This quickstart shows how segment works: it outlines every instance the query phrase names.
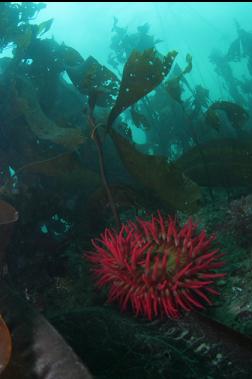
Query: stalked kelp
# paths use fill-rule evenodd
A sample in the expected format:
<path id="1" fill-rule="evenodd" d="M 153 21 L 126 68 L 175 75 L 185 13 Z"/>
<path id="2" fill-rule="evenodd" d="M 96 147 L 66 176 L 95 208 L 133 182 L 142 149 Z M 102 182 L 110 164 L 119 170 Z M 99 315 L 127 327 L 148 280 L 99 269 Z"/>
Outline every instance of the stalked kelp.
<path id="1" fill-rule="evenodd" d="M 226 56 L 227 61 L 240 62 L 245 59 L 247 60 L 247 66 L 250 73 L 251 75 L 252 71 L 252 56 L 251 51 L 252 35 L 251 31 L 250 31 L 245 30 L 235 19 L 236 33 L 237 31 L 237 38 L 231 43 L 227 53 Z"/>
<path id="2" fill-rule="evenodd" d="M 89 96 L 90 100 L 90 104 L 95 105 L 106 107 L 113 104 L 114 99 L 118 92 L 119 81 L 116 75 L 106 67 L 100 64 L 94 57 L 90 56 L 81 64 L 76 65 L 71 67 L 67 67 L 67 72 L 69 76 L 73 83 L 80 92 Z"/>
<path id="3" fill-rule="evenodd" d="M 160 84 L 169 72 L 176 56 L 178 52 L 172 51 L 165 56 L 161 56 L 153 48 L 140 53 L 133 50 L 124 67 L 119 93 L 114 106 L 111 111 L 107 123 L 108 127 L 110 127 L 118 116 L 118 115 L 150 92 Z"/>
<path id="4" fill-rule="evenodd" d="M 182 97 L 181 99 L 182 93 L 182 89 L 180 83 L 180 82 L 184 77 L 184 75 L 190 73 L 192 69 L 192 56 L 189 54 L 187 54 L 186 59 L 187 65 L 179 74 L 172 78 L 166 81 L 165 86 L 166 89 L 170 96 L 176 101 L 181 104 L 182 104 Z"/>
<path id="5" fill-rule="evenodd" d="M 19 45 L 21 41 L 27 41 L 27 36 L 30 36 L 32 34 L 33 28 L 37 30 L 37 34 L 41 34 L 46 29 L 46 25 L 50 26 L 48 22 L 44 22 L 40 27 L 37 25 L 31 25 L 30 22 L 44 7 L 45 9 L 45 4 L 41 3 L 22 3 L 4 2 L 1 4 L 0 15 L 0 28 L 1 32 L 0 47 L 1 50 L 5 49 L 9 45 L 13 44 Z M 31 39 L 28 37 L 29 41 Z"/>
<path id="6" fill-rule="evenodd" d="M 141 190 L 136 189 L 132 186 L 122 184 L 116 185 L 111 184 L 110 187 L 113 198 L 119 213 L 121 216 L 121 221 L 123 222 L 131 217 L 133 218 L 137 215 L 142 213 L 149 212 L 152 206 L 152 200 L 153 198 L 148 192 L 144 197 Z M 88 199 L 87 215 L 92 225 L 92 230 L 99 230 L 105 222 L 111 224 L 113 221 L 110 206 L 106 192 L 103 187 L 99 186 L 97 190 L 92 193 Z"/>
<path id="7" fill-rule="evenodd" d="M 129 236 L 120 224 L 137 225 L 136 217 L 141 217 L 141 225 L 148 228 L 148 216 L 160 209 L 161 213 L 172 213 L 177 222 L 183 224 L 191 216 L 210 236 L 218 232 L 221 250 L 226 253 L 225 275 L 218 284 L 221 295 L 207 312 L 212 317 L 241 332 L 251 335 L 249 296 L 250 246 L 238 243 L 232 246 L 232 231 L 237 227 L 241 233 L 250 233 L 250 203 L 246 202 L 245 218 L 235 219 L 237 208 L 231 209 L 234 199 L 248 195 L 251 189 L 251 120 L 250 113 L 251 89 L 249 72 L 237 78 L 235 65 L 250 63 L 249 34 L 237 29 L 239 46 L 243 46 L 245 58 L 236 41 L 227 53 L 211 54 L 209 72 L 213 63 L 218 75 L 218 83 L 214 83 L 222 92 L 218 98 L 212 87 L 207 88 L 204 69 L 200 72 L 197 52 L 188 45 L 185 51 L 190 53 L 183 64 L 184 52 L 181 48 L 181 66 L 174 62 L 177 53 L 171 49 L 178 47 L 170 34 L 168 46 L 160 46 L 160 51 L 171 51 L 162 55 L 155 48 L 160 39 L 150 33 L 151 24 L 144 22 L 131 32 L 131 27 L 122 27 L 115 16 L 111 40 L 111 51 L 108 57 L 109 67 L 104 63 L 107 57 L 88 51 L 84 34 L 80 46 L 72 47 L 47 36 L 53 22 L 51 16 L 38 24 L 34 18 L 42 4 L 4 4 L 0 9 L 1 47 L 12 49 L 13 56 L 0 58 L 0 191 L 4 200 L 14 207 L 1 207 L 11 224 L 0 226 L 0 256 L 2 260 L 2 276 L 11 282 L 28 301 L 55 322 L 69 342 L 92 367 L 97 378 L 151 378 L 176 377 L 185 379 L 214 377 L 233 378 L 250 376 L 251 346 L 249 340 L 216 323 L 207 320 L 193 310 L 191 316 L 176 321 L 167 319 L 150 324 L 145 318 L 137 320 L 132 317 L 129 303 L 123 319 L 117 309 L 108 306 L 106 291 L 94 292 L 87 262 L 82 260 L 82 251 L 90 249 L 90 240 L 96 240 L 102 229 L 123 231 L 117 241 Z M 194 275 L 198 268 L 207 270 L 203 263 L 193 259 L 194 268 L 183 266 L 190 243 L 199 241 L 199 247 L 204 248 L 204 234 L 197 237 L 190 228 L 184 229 L 175 228 L 175 222 L 170 222 L 174 242 L 169 262 L 174 269 L 176 258 L 183 267 L 180 278 L 185 289 L 190 285 L 184 275 L 193 275 L 195 287 L 200 284 Z M 12 312 L 24 310 L 25 317 L 18 329 L 28 334 L 27 358 L 34 345 L 29 333 L 38 331 L 28 308 L 1 281 L 0 290 L 8 306 L 0 309 L 13 336 L 14 360 L 29 371 L 25 358 L 16 361 L 19 344 L 7 307 Z M 155 219 L 151 236 L 162 243 L 157 248 L 152 240 L 154 256 L 144 249 L 140 266 L 134 267 L 135 279 L 145 265 L 156 279 L 169 276 L 165 266 L 169 258 Z M 199 297 L 208 303 L 206 293 L 180 290 L 177 303 L 186 311 L 189 302 L 201 310 Z M 57 360 L 49 338 L 45 322 L 40 319 L 45 339 L 38 342 L 42 350 Z M 157 289 L 151 286 L 151 292 L 146 291 L 145 314 L 149 315 L 159 300 L 149 305 L 148 295 Z M 111 210 L 111 199 L 118 215 L 117 226 Z M 216 275 L 223 273 L 197 271 L 199 276 Z M 169 300 L 165 281 L 162 296 Z M 183 240 L 184 252 L 180 251 L 176 244 Z M 44 363 L 37 355 L 31 363 Z M 227 229 L 228 241 L 221 226 L 224 222 Z M 13 226 L 13 233 L 7 235 L 7 226 Z M 140 239 L 138 227 L 131 231 Z M 214 254 L 205 258 L 210 266 Z M 126 277 L 125 300 L 129 296 Z M 19 221 L 14 224 L 16 217 L 15 208 L 19 213 Z M 231 218 L 231 223 L 225 222 L 225 214 Z M 46 376 L 52 372 L 49 361 Z M 136 307 L 140 304 L 135 290 Z M 107 233 L 106 243 L 111 246 L 111 242 Z M 168 316 L 173 312 L 170 301 Z M 176 38 L 182 30 L 177 26 Z M 159 254 L 165 252 L 162 263 Z M 137 254 L 139 245 L 133 243 Z M 69 374 L 67 368 L 61 378 Z M 151 281 L 146 273 L 146 284 Z M 178 292 L 173 288 L 173 298 Z M 228 205 L 233 212 L 227 212 Z"/>
<path id="8" fill-rule="evenodd" d="M 150 123 L 146 117 L 137 110 L 135 105 L 134 104 L 131 108 L 130 113 L 131 111 L 132 122 L 133 120 L 134 124 L 137 128 L 150 129 L 151 127 Z"/>
<path id="9" fill-rule="evenodd" d="M 205 115 L 205 120 L 208 125 L 214 129 L 218 131 L 221 125 L 221 121 L 218 116 L 216 111 L 220 110 L 221 111 L 225 112 L 228 119 L 233 128 L 237 129 L 241 129 L 245 125 L 248 120 L 249 116 L 248 112 L 242 107 L 240 105 L 227 101 L 217 101 L 212 104 L 208 109 Z"/>
<path id="10" fill-rule="evenodd" d="M 84 59 L 80 53 L 77 50 L 70 46 L 66 45 L 63 43 L 61 46 L 61 56 L 63 61 L 66 68 L 74 66 L 81 64 L 83 64 L 85 60 Z"/>
<path id="11" fill-rule="evenodd" d="M 166 157 L 146 155 L 140 152 L 129 142 L 115 131 L 111 129 L 110 134 L 117 147 L 120 156 L 125 166 L 131 175 L 137 179 L 141 185 L 152 191 L 162 202 L 165 207 L 169 210 L 175 210 L 177 209 L 191 212 L 196 210 L 200 204 L 201 196 L 200 189 L 195 182 L 190 179 L 172 164 L 168 164 L 165 158 Z"/>
<path id="12" fill-rule="evenodd" d="M 251 186 L 252 182 L 252 173 L 251 169 L 252 161 L 252 137 L 245 139 L 216 139 L 201 145 L 201 152 L 199 151 L 198 147 L 195 147 L 184 154 L 174 163 L 175 167 L 197 183 L 199 186 L 233 187 L 238 186 Z M 205 160 L 203 165 L 201 153 L 204 155 Z M 208 170 L 206 173 L 206 165 Z"/>
<path id="13" fill-rule="evenodd" d="M 218 116 L 214 110 L 213 110 L 210 106 L 205 114 L 205 120 L 206 124 L 216 131 L 218 132 L 220 130 L 221 126 L 221 122 Z"/>
<path id="14" fill-rule="evenodd" d="M 191 114 L 191 117 L 194 118 L 204 111 L 202 110 L 208 107 L 210 99 L 209 98 L 209 90 L 200 85 L 197 85 L 194 90 L 192 99 L 191 100 L 191 106 L 193 110 Z"/>
<path id="15" fill-rule="evenodd" d="M 16 100 L 21 113 L 23 114 L 31 130 L 38 138 L 47 140 L 64 146 L 69 149 L 73 149 L 84 142 L 84 138 L 80 129 L 74 128 L 61 128 L 56 125 L 52 120 L 50 120 L 42 110 L 39 103 L 36 98 L 36 92 L 32 84 L 32 82 L 27 79 L 22 78 L 18 77 L 15 85 L 14 90 L 16 94 Z"/>
<path id="16" fill-rule="evenodd" d="M 73 153 L 66 153 L 47 159 L 31 163 L 18 168 L 16 174 L 17 175 L 30 175 L 32 174 L 52 178 L 58 183 L 62 190 L 70 189 L 74 190 L 76 188 L 75 192 L 77 193 L 82 187 L 84 188 L 90 186 L 90 188 L 96 188 L 100 183 L 100 179 L 97 173 L 89 169 L 85 168 L 78 158 L 77 153 L 71 152 Z"/>
<path id="17" fill-rule="evenodd" d="M 119 26 L 119 21 L 117 17 L 114 17 L 114 21 L 112 29 L 112 34 L 110 47 L 111 51 L 108 58 L 108 63 L 115 69 L 120 73 L 120 65 L 123 65 L 127 60 L 133 49 L 141 52 L 147 49 L 151 49 L 155 48 L 158 43 L 163 42 L 159 39 L 156 39 L 153 35 L 149 34 L 150 24 L 146 23 L 142 25 L 138 26 L 136 32 L 132 33 L 129 33 L 128 28 Z"/>
<path id="18" fill-rule="evenodd" d="M 134 50 L 129 57 L 124 67 L 118 95 L 108 117 L 106 124 L 106 130 L 110 131 L 112 125 L 118 116 L 129 107 L 133 105 L 139 100 L 145 96 L 159 85 L 167 75 L 171 68 L 177 53 L 173 51 L 162 57 L 155 49 L 148 49 L 140 53 Z M 95 106 L 100 104 L 98 102 L 96 83 L 91 92 L 87 92 L 89 109 L 88 122 L 91 129 L 91 137 L 95 143 L 97 148 L 100 171 L 102 181 L 106 190 L 110 205 L 118 228 L 120 227 L 120 220 L 105 173 L 104 161 L 102 145 L 97 129 L 97 125 L 94 115 Z M 101 68 L 97 65 L 92 67 L 91 72 L 91 77 L 87 76 L 87 84 L 86 81 L 83 87 L 87 89 L 87 85 L 91 85 L 90 79 L 100 77 L 95 72 Z M 79 75 L 80 81 L 75 81 L 75 84 L 80 91 L 83 86 L 80 84 L 83 79 L 83 73 Z M 109 95 L 113 95 L 112 88 L 110 88 Z"/>
<path id="19" fill-rule="evenodd" d="M 1 199 L 0 202 L 0 258 L 0 281 L 4 274 L 4 267 L 6 270 L 6 264 L 7 260 L 6 259 L 7 251 L 13 232 L 13 224 L 18 221 L 19 215 L 16 209 L 12 205 L 5 201 Z M 2 186 L 1 191 L 3 197 L 4 190 Z M 0 370 L 1 368 L 1 361 L 0 363 Z"/>
<path id="20" fill-rule="evenodd" d="M 18 220 L 18 213 L 15 208 L 5 201 L 1 200 L 0 201 L 0 225 L 6 225 L 14 222 Z"/>

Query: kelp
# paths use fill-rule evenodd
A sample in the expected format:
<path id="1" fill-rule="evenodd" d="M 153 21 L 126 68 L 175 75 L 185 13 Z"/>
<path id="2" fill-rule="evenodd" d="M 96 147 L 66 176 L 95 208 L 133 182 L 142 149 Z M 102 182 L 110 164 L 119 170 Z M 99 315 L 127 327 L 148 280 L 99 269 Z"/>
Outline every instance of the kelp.
<path id="1" fill-rule="evenodd" d="M 232 42 L 229 48 L 226 56 L 228 61 L 239 62 L 240 62 L 242 56 L 241 47 L 241 43 L 240 38 L 238 38 Z"/>
<path id="2" fill-rule="evenodd" d="M 216 113 L 213 109 L 210 108 L 206 111 L 205 116 L 205 121 L 208 126 L 215 130 L 219 132 L 221 127 L 221 121 Z"/>
<path id="3" fill-rule="evenodd" d="M 54 19 L 50 19 L 38 24 L 21 24 L 18 28 L 16 32 L 17 33 L 13 35 L 13 41 L 16 45 L 16 49 L 13 51 L 19 51 L 20 49 L 24 51 L 28 48 L 31 43 L 36 39 L 34 38 L 39 38 L 43 36 L 50 29 Z"/>
<path id="4" fill-rule="evenodd" d="M 131 116 L 135 126 L 138 128 L 146 129 L 150 129 L 151 127 L 150 123 L 147 118 L 146 118 L 144 114 L 140 113 L 136 108 L 137 107 L 133 105 L 130 110 Z"/>
<path id="5" fill-rule="evenodd" d="M 46 115 L 41 108 L 37 98 L 36 92 L 30 80 L 25 78 L 17 77 L 14 89 L 19 110 L 23 114 L 30 129 L 37 138 L 61 145 L 68 149 L 74 149 L 84 142 L 84 137 L 82 131 L 77 128 L 62 128 L 57 125 L 50 119 Z"/>
<path id="6" fill-rule="evenodd" d="M 192 98 L 188 100 L 188 104 L 192 109 L 192 111 L 189 117 L 192 119 L 195 119 L 204 111 L 202 110 L 208 108 L 210 99 L 209 98 L 209 90 L 205 88 L 200 85 L 196 85 L 194 89 Z"/>
<path id="7" fill-rule="evenodd" d="M 100 185 L 100 180 L 99 176 L 95 172 L 84 167 L 83 166 L 77 156 L 75 152 L 69 153 L 61 154 L 57 156 L 36 162 L 32 162 L 22 167 L 16 169 L 17 175 L 24 174 L 35 174 L 53 178 L 59 185 L 61 182 L 61 188 L 68 187 L 75 187 L 77 192 L 77 188 L 81 187 L 84 188 L 88 186 L 92 187 L 96 187 Z"/>
<path id="8" fill-rule="evenodd" d="M 165 157 L 159 156 L 154 156 L 146 155 L 140 152 L 130 143 L 113 129 L 111 129 L 110 134 L 117 148 L 122 161 L 129 172 L 134 178 L 138 180 L 140 184 L 152 192 L 163 204 L 169 210 L 195 211 L 198 207 L 201 199 L 201 193 L 199 187 L 193 181 L 183 174 L 172 164 L 168 164 Z"/>
<path id="9" fill-rule="evenodd" d="M 56 156 L 46 159 L 29 163 L 24 166 L 17 169 L 16 172 L 18 175 L 23 172 L 37 173 L 51 177 L 55 177 L 63 175 L 68 174 L 77 170 L 81 170 L 82 166 L 74 153 L 67 153 L 65 154 L 60 154 Z"/>
<path id="10" fill-rule="evenodd" d="M 196 85 L 194 89 L 193 100 L 192 105 L 194 108 L 207 108 L 209 103 L 209 90 L 205 88 L 200 85 Z"/>
<path id="11" fill-rule="evenodd" d="M 12 223 L 17 221 L 18 219 L 18 213 L 14 207 L 5 201 L 4 200 L 0 200 L 0 225 L 4 225 Z"/>
<path id="12" fill-rule="evenodd" d="M 184 74 L 182 75 L 184 75 L 191 72 L 192 68 L 192 56 L 189 54 L 187 54 L 186 57 L 187 66 L 185 68 L 182 73 Z"/>
<path id="13" fill-rule="evenodd" d="M 14 53 L 16 54 L 16 52 L 21 50 L 24 51 L 28 48 L 32 41 L 34 37 L 33 31 L 34 33 L 34 28 L 33 26 L 28 24 L 29 25 L 22 25 L 18 27 L 17 33 L 14 37 L 13 35 L 13 42 L 15 43 L 16 47 L 16 49 L 14 49 Z"/>
<path id="14" fill-rule="evenodd" d="M 112 195 L 118 209 L 124 210 L 143 207 L 143 200 L 141 195 L 133 188 L 126 185 L 120 184 L 115 185 L 111 185 L 110 187 Z M 107 196 L 105 191 L 103 187 L 99 187 L 96 191 L 92 193 L 88 200 L 88 207 L 91 213 L 96 215 L 105 211 L 109 209 L 109 205 Z"/>
<path id="15" fill-rule="evenodd" d="M 110 184 L 110 189 L 116 209 L 120 216 L 121 222 L 125 222 L 126 219 L 130 217 L 129 214 L 135 216 L 140 212 L 147 209 L 147 205 L 150 206 L 150 199 L 147 204 L 146 198 L 143 199 L 142 193 L 136 190 L 132 187 L 122 184 Z M 103 225 L 107 225 L 112 221 L 111 206 L 109 202 L 107 194 L 103 186 L 94 191 L 88 198 L 86 214 L 90 225 L 92 229 L 97 230 Z"/>
<path id="16" fill-rule="evenodd" d="M 164 319 L 160 322 L 149 323 L 143 320 L 138 321 L 133 317 L 127 315 L 123 316 L 112 307 L 95 306 L 71 311 L 53 317 L 53 324 L 62 333 L 68 335 L 75 349 L 84 360 L 88 356 L 88 362 L 96 378 L 101 378 L 106 370 L 106 377 L 113 378 L 153 378 L 158 379 L 162 378 L 195 379 L 247 379 L 251 377 L 252 373 L 251 361 L 252 357 L 252 346 L 251 339 L 215 321 L 203 316 L 197 311 L 178 320 Z M 121 362 L 115 368 L 115 361 Z M 161 367 L 162 373 L 157 372 Z M 126 357 L 122 361 L 121 357 Z"/>
<path id="17" fill-rule="evenodd" d="M 84 63 L 85 61 L 84 59 L 79 52 L 75 49 L 71 47 L 66 45 L 63 43 L 61 46 L 60 51 L 60 55 L 63 60 L 64 64 L 67 66 L 76 66 Z"/>
<path id="18" fill-rule="evenodd" d="M 234 186 L 250 186 L 252 183 L 252 137 L 246 138 L 233 139 L 231 138 L 213 140 L 205 144 L 200 145 L 200 151 L 197 146 L 191 149 L 180 157 L 175 163 L 176 168 L 182 171 L 187 176 L 201 186 L 229 187 Z M 204 163 L 202 159 L 202 154 L 204 158 Z"/>
<path id="19" fill-rule="evenodd" d="M 66 70 L 71 80 L 78 90 L 82 93 L 87 95 L 92 99 L 89 101 L 94 101 L 98 105 L 104 107 L 111 106 L 114 102 L 114 100 L 118 92 L 119 85 L 119 81 L 116 75 L 106 67 L 102 65 L 93 57 L 89 56 L 83 63 L 71 67 L 67 67 Z"/>
<path id="20" fill-rule="evenodd" d="M 159 55 L 155 49 L 148 49 L 142 52 L 133 50 L 126 63 L 123 70 L 123 74 L 118 96 L 108 118 L 107 125 L 109 129 L 119 114 L 135 103 L 140 99 L 145 96 L 160 84 L 169 72 L 176 56 L 177 52 L 173 51 L 164 56 Z"/>
<path id="21" fill-rule="evenodd" d="M 248 120 L 249 119 L 249 115 L 247 111 L 239 105 L 235 103 L 228 101 L 218 101 L 214 103 L 208 108 L 208 109 L 205 114 L 205 120 L 207 124 L 217 130 L 218 130 L 221 124 L 221 121 L 220 121 L 218 116 L 215 111 L 218 110 L 224 111 L 229 121 L 233 128 L 238 129 L 239 129 L 243 128 L 245 124 Z"/>
<path id="22" fill-rule="evenodd" d="M 0 316 L 0 376 L 8 364 L 11 356 L 12 346 L 12 342 L 10 333 L 8 328 L 4 320 L 1 316 L 1 313 Z"/>
<path id="23" fill-rule="evenodd" d="M 30 40 L 31 32 L 35 26 L 28 23 L 37 15 L 39 11 L 45 7 L 45 4 L 41 3 L 23 2 L 19 3 L 7 2 L 2 2 L 0 9 L 0 49 L 1 51 L 5 48 L 10 44 L 16 43 L 17 44 L 19 40 L 26 41 Z"/>
<path id="24" fill-rule="evenodd" d="M 0 277 L 1 277 L 3 266 L 5 262 L 6 250 L 7 247 L 10 241 L 12 233 L 12 224 L 16 222 L 18 220 L 19 216 L 19 215 L 15 208 L 7 202 L 3 200 L 0 200 Z M 3 193 L 4 191 L 4 185 L 1 189 Z M 1 340 L 0 338 L 0 342 L 1 344 Z M 0 365 L 1 367 L 1 363 L 0 361 Z M 0 355 L 1 357 L 1 352 Z"/>
<path id="25" fill-rule="evenodd" d="M 181 98 L 182 94 L 182 90 L 180 84 L 180 77 L 176 77 L 174 78 L 169 80 L 166 84 L 166 89 L 169 94 L 173 100 L 174 99 L 177 102 L 181 104 L 183 103 Z"/>
<path id="26" fill-rule="evenodd" d="M 91 376 L 85 366 L 61 336 L 43 316 L 29 306 L 25 300 L 3 282 L 0 283 L 0 314 L 2 314 L 11 332 L 13 349 L 11 358 L 8 365 L 1 375 L 1 379 L 25 379 L 29 378 L 44 379 L 54 378 L 69 379 L 91 379 Z"/>
<path id="27" fill-rule="evenodd" d="M 35 25 L 36 29 L 36 36 L 39 36 L 40 37 L 48 31 L 51 27 L 54 20 L 52 17 L 51 19 L 49 19 L 37 25 Z"/>
<path id="28" fill-rule="evenodd" d="M 183 79 L 184 75 L 190 73 L 192 69 L 192 56 L 189 54 L 187 54 L 186 59 L 187 65 L 183 71 L 178 75 L 176 77 L 169 80 L 165 83 L 165 87 L 170 96 L 177 102 L 181 104 L 183 103 L 182 99 L 181 98 L 182 94 L 182 90 L 180 85 L 180 81 Z"/>

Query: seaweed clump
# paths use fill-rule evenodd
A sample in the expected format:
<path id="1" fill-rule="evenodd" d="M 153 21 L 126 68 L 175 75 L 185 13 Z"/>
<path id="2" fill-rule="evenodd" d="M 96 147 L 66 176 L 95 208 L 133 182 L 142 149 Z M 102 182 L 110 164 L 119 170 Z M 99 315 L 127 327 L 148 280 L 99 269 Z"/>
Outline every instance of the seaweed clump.
<path id="1" fill-rule="evenodd" d="M 110 127 L 118 116 L 118 115 L 150 92 L 159 85 L 169 72 L 176 56 L 178 52 L 172 51 L 163 57 L 159 57 L 158 53 L 153 49 L 149 49 L 141 53 L 137 51 L 133 51 L 127 61 L 124 67 L 123 74 L 118 96 L 114 106 L 111 111 L 107 123 L 108 127 Z"/>
<path id="2" fill-rule="evenodd" d="M 208 109 L 205 115 L 206 123 L 215 129 L 218 130 L 220 129 L 221 122 L 217 114 L 216 115 L 216 110 L 219 110 L 224 111 L 229 121 L 233 128 L 238 129 L 240 129 L 244 127 L 249 118 L 249 114 L 248 113 L 244 108 L 237 104 L 227 101 L 218 101 L 214 103 L 208 108 Z"/>

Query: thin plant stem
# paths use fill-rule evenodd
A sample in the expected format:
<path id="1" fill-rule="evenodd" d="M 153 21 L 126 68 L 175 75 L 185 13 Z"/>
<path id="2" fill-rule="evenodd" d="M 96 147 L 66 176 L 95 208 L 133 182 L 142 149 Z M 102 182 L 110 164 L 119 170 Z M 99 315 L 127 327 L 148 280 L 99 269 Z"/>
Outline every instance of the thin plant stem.
<path id="1" fill-rule="evenodd" d="M 102 145 L 97 129 L 98 129 L 99 124 L 97 125 L 96 126 L 95 121 L 92 115 L 88 115 L 88 120 L 89 124 L 92 128 L 91 137 L 95 144 L 97 148 L 99 164 L 101 178 L 106 192 L 113 216 L 115 221 L 116 227 L 119 231 L 121 224 L 121 223 L 118 211 L 115 204 L 112 194 L 105 172 L 104 161 Z"/>

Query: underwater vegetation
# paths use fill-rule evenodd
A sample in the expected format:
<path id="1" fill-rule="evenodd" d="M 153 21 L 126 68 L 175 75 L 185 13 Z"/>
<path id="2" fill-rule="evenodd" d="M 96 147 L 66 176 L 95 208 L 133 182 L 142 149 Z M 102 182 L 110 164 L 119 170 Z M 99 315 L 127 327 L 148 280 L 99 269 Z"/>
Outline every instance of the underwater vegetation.
<path id="1" fill-rule="evenodd" d="M 133 144 L 128 141 L 114 130 L 110 130 L 110 134 L 112 139 L 116 144 L 120 157 L 131 175 L 136 178 L 139 182 L 156 195 L 162 202 L 163 206 L 172 211 L 174 209 L 192 212 L 198 208 L 201 200 L 201 191 L 198 185 L 186 176 L 182 171 L 177 169 L 176 165 L 167 163 L 167 161 L 164 157 L 156 155 L 154 156 L 144 154 L 136 149 Z"/>
<path id="2" fill-rule="evenodd" d="M 31 308 L 27 302 L 18 295 L 15 291 L 10 289 L 7 285 L 1 284 L 0 295 L 1 313 L 10 327 L 11 339 L 1 318 L 0 320 L 1 350 L 5 345 L 7 347 L 0 356 L 0 367 L 1 377 L 7 379 L 24 377 L 29 378 L 35 377 L 40 378 L 57 378 L 64 377 L 68 379 L 72 378 L 81 379 L 91 379 L 91 375 L 71 348 L 47 320 L 37 311 Z M 7 365 L 6 369 L 2 372 L 2 364 Z M 10 359 L 11 347 L 13 352 Z M 9 358 L 9 364 L 6 363 Z"/>
<path id="3" fill-rule="evenodd" d="M 11 356 L 12 342 L 10 333 L 8 328 L 1 315 L 0 320 L 0 336 L 1 340 L 0 351 L 1 362 L 0 369 L 0 375 L 6 367 L 9 362 Z"/>
<path id="4" fill-rule="evenodd" d="M 176 76 L 167 81 L 166 85 L 166 89 L 170 96 L 176 101 L 181 104 L 183 104 L 182 97 L 181 99 L 182 93 L 182 86 L 180 85 L 180 81 L 184 79 L 184 75 L 191 72 L 192 68 L 192 56 L 188 53 L 186 57 L 187 64 L 186 68 L 183 70 L 179 69 L 177 70 L 181 72 L 177 74 L 174 75 Z"/>
<path id="5" fill-rule="evenodd" d="M 184 172 L 184 174 L 194 181 L 200 186 L 221 187 L 231 188 L 237 186 L 250 186 L 252 180 L 250 167 L 251 167 L 252 140 L 249 136 L 248 138 L 240 137 L 239 139 L 229 138 L 224 138 L 220 140 L 212 140 L 201 145 L 201 151 L 196 147 L 194 147 L 189 151 L 181 156 L 176 162 L 176 167 Z M 202 162 L 202 156 L 204 159 Z"/>
<path id="6" fill-rule="evenodd" d="M 248 121 L 249 115 L 242 107 L 237 104 L 225 101 L 220 101 L 212 104 L 208 109 L 206 113 L 206 122 L 215 129 L 219 130 L 221 123 L 216 113 L 215 114 L 215 110 L 221 110 L 225 112 L 227 116 L 228 119 L 233 127 L 238 129 L 243 127 L 246 122 Z"/>
<path id="7" fill-rule="evenodd" d="M 129 57 L 124 67 L 118 96 L 114 105 L 109 115 L 107 123 L 108 127 L 110 127 L 118 116 L 118 115 L 150 92 L 162 82 L 169 72 L 172 66 L 174 60 L 178 52 L 173 51 L 169 53 L 164 57 L 160 58 L 155 49 L 149 49 L 142 52 L 133 51 Z"/>
<path id="8" fill-rule="evenodd" d="M 157 47 L 163 41 L 150 34 L 151 26 L 147 22 L 131 32 L 115 17 L 112 27 L 110 51 L 107 62 L 99 62 L 95 56 L 84 56 L 74 48 L 46 36 L 53 22 L 51 18 L 38 24 L 35 17 L 46 5 L 42 3 L 5 3 L 0 4 L 0 48 L 3 53 L 8 50 L 13 55 L 0 58 L 0 336 L 0 372 L 3 379 L 91 378 L 85 364 L 97 379 L 142 379 L 176 377 L 180 379 L 251 378 L 252 343 L 251 302 L 251 188 L 252 126 L 251 115 L 252 93 L 252 34 L 236 23 L 236 39 L 223 51 L 213 50 L 208 57 L 223 88 L 222 98 L 212 98 L 211 90 L 201 83 L 192 83 L 190 74 L 198 70 L 191 51 L 178 52 L 171 39 L 169 49 L 162 55 Z M 146 138 L 142 145 L 135 140 L 134 133 L 138 128 Z M 244 63 L 249 71 L 238 77 L 237 72 Z M 182 56 L 181 68 L 177 58 Z M 225 265 L 221 259 L 225 251 Z"/>

